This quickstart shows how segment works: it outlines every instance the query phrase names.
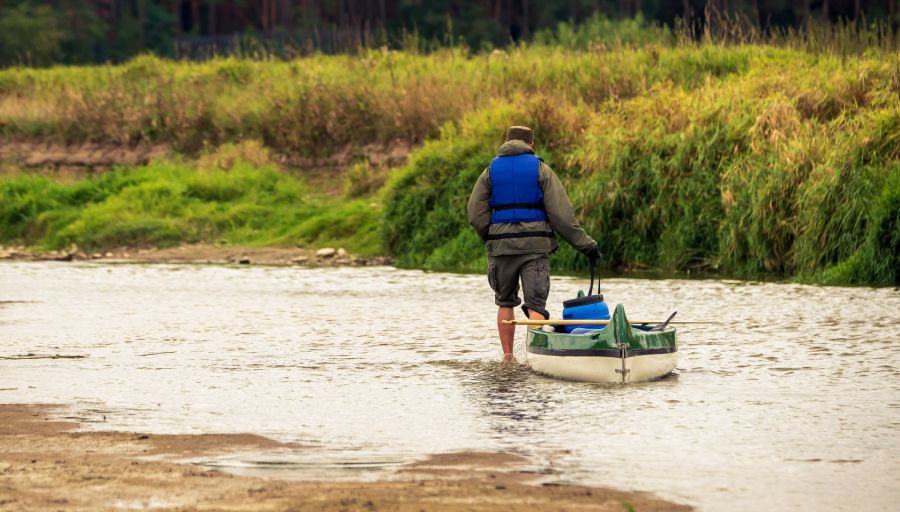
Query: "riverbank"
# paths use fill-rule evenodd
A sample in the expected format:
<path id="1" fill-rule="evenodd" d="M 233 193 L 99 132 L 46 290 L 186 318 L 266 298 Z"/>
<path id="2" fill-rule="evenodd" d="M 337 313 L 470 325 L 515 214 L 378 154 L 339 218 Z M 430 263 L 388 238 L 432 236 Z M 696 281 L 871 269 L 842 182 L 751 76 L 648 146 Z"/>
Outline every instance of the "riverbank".
<path id="1" fill-rule="evenodd" d="M 303 450 L 302 446 L 286 444 L 250 434 L 226 435 L 163 435 L 117 432 L 72 432 L 79 425 L 53 417 L 63 410 L 52 406 L 0 404 L 0 470 L 5 484 L 0 492 L 0 510 L 94 510 L 112 508 L 176 508 L 186 510 L 278 511 L 311 508 L 318 510 L 381 510 L 414 511 L 438 507 L 443 510 L 593 510 L 682 511 L 692 508 L 662 500 L 648 494 L 582 486 L 540 485 L 535 475 L 525 470 L 526 459 L 510 454 L 469 452 L 436 455 L 425 461 L 404 466 L 387 480 L 374 482 L 308 482 L 244 477 L 175 462 L 202 454 L 268 450 L 273 451 Z"/>
<path id="2" fill-rule="evenodd" d="M 390 257 L 380 256 L 362 257 L 350 254 L 345 249 L 328 247 L 315 250 L 300 248 L 278 247 L 248 247 L 200 244 L 179 246 L 166 248 L 122 248 L 100 252 L 84 252 L 75 243 L 68 248 L 61 250 L 42 251 L 22 246 L 8 247 L 0 246 L 0 260 L 29 261 L 94 261 L 99 263 L 172 263 L 290 265 L 325 266 L 362 266 L 389 265 L 391 261 Z"/>
<path id="3" fill-rule="evenodd" d="M 202 63 L 175 62 L 144 56 L 118 66 L 0 70 L 0 150 L 0 230 L 0 243 L 60 250 L 74 243 L 92 252 L 123 246 L 146 247 L 204 243 L 270 247 L 345 247 L 354 254 L 391 257 L 403 268 L 474 270 L 483 268 L 484 248 L 465 218 L 465 205 L 475 180 L 492 158 L 507 126 L 521 123 L 536 128 L 536 150 L 562 179 L 584 229 L 600 241 L 606 270 L 643 269 L 785 279 L 826 284 L 892 284 L 900 282 L 900 66 L 898 53 L 873 51 L 854 59 L 755 44 L 729 46 L 708 44 L 598 48 L 538 44 L 481 55 L 458 49 L 426 54 L 374 50 L 353 56 L 315 56 L 286 62 L 216 59 Z M 564 243 L 551 264 L 558 270 L 585 271 L 585 259 Z"/>

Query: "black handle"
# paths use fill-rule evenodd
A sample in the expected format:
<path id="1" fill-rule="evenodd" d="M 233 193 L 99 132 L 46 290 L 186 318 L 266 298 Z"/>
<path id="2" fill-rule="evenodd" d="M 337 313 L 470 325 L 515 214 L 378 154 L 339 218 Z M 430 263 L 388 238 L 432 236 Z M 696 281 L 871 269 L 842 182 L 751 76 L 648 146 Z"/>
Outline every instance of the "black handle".
<path id="1" fill-rule="evenodd" d="M 590 274 L 591 280 L 589 290 L 587 297 L 591 297 L 592 295 L 594 282 L 595 278 L 596 268 L 596 260 L 589 258 L 589 262 Z M 599 275 L 596 276 L 597 284 L 597 290 L 598 294 L 601 298 L 600 300 L 604 300 L 602 298 L 601 289 Z"/>
<path id="2" fill-rule="evenodd" d="M 595 269 L 596 261 L 592 259 L 589 259 L 590 273 L 590 277 L 591 279 L 590 284 L 589 291 L 587 295 L 588 297 L 592 296 L 595 274 Z M 600 293 L 600 289 L 599 278 L 598 279 L 598 294 Z"/>

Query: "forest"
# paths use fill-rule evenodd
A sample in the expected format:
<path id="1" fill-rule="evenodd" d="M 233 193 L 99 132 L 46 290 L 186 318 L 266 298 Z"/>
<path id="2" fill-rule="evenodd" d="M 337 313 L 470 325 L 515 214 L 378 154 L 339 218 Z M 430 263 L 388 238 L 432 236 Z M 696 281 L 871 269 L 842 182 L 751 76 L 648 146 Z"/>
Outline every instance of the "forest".
<path id="1" fill-rule="evenodd" d="M 898 25 L 896 0 L 436 0 L 0 0 L 0 66 L 122 62 L 140 54 L 151 53 L 161 57 L 201 59 L 223 56 L 290 58 L 315 52 L 337 53 L 384 46 L 391 48 L 465 46 L 474 51 L 483 51 L 529 41 L 564 22 L 578 24 L 597 16 L 613 20 L 637 18 L 649 24 L 677 28 L 696 38 L 709 29 L 716 30 L 717 20 L 729 19 L 767 34 L 793 30 L 812 24 L 845 23 L 895 32 Z"/>

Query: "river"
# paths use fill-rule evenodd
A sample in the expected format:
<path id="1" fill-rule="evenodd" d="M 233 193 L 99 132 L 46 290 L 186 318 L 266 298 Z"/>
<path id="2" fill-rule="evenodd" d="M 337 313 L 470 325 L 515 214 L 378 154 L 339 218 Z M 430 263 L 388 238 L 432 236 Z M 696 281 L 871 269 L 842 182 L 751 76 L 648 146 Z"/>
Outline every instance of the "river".
<path id="1" fill-rule="evenodd" d="M 607 303 L 623 303 L 632 318 L 664 318 L 677 309 L 677 320 L 709 320 L 714 324 L 680 326 L 678 372 L 658 382 L 621 386 L 564 382 L 532 374 L 524 364 L 500 365 L 492 294 L 483 276 L 378 268 L 340 268 L 9 262 L 0 264 L 0 356 L 59 354 L 84 358 L 0 360 L 0 403 L 67 403 L 67 415 L 93 430 L 122 430 L 166 433 L 251 432 L 310 446 L 301 452 L 245 454 L 206 458 L 196 462 L 240 473 L 295 478 L 371 479 L 387 477 L 395 466 L 435 453 L 467 449 L 515 452 L 527 456 L 548 481 L 584 483 L 650 492 L 706 510 L 890 510 L 900 501 L 900 292 L 897 288 L 823 287 L 775 283 L 672 279 L 603 279 Z M 554 315 L 588 280 L 556 276 L 548 303 Z M 518 332 L 515 352 L 524 362 L 523 331 Z"/>

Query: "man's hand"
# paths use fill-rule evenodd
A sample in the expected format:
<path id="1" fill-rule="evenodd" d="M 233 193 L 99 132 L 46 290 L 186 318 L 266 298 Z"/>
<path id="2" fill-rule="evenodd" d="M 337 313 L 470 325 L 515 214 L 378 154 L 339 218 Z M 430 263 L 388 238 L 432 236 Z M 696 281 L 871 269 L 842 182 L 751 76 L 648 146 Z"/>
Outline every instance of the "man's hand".
<path id="1" fill-rule="evenodd" d="M 598 246 L 596 246 L 584 254 L 591 262 L 603 259 L 603 255 L 600 251 Z"/>

